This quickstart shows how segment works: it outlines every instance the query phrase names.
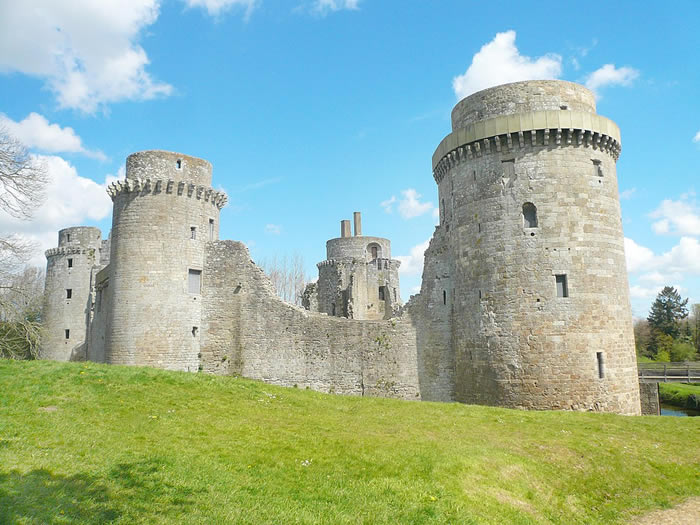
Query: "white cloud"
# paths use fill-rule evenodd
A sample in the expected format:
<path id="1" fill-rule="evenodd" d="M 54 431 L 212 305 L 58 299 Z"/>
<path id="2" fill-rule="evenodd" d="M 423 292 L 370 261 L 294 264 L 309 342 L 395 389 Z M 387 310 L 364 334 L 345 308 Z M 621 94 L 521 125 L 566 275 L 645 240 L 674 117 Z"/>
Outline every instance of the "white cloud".
<path id="1" fill-rule="evenodd" d="M 84 225 L 87 220 L 94 221 L 100 220 L 108 216 L 112 208 L 111 201 L 105 190 L 106 186 L 97 183 L 90 179 L 78 176 L 77 169 L 60 157 L 56 156 L 35 156 L 36 160 L 46 166 L 49 182 L 46 193 L 47 197 L 45 203 L 35 211 L 32 221 L 25 221 L 14 218 L 0 211 L 0 233 L 14 233 L 36 244 L 37 250 L 31 262 L 42 267 L 46 262 L 43 256 L 43 250 L 56 246 L 58 230 L 66 227 Z"/>
<path id="2" fill-rule="evenodd" d="M 184 0 L 189 8 L 200 7 L 205 9 L 209 15 L 215 16 L 234 7 L 240 7 L 245 8 L 245 16 L 248 17 L 253 10 L 258 5 L 258 0 Z"/>
<path id="3" fill-rule="evenodd" d="M 397 200 L 395 196 L 391 196 L 390 199 L 381 202 L 380 205 L 383 209 L 384 208 L 385 212 L 389 214 L 393 212 L 393 205 L 396 201 Z"/>
<path id="4" fill-rule="evenodd" d="M 69 152 L 82 154 L 100 160 L 106 160 L 106 156 L 100 151 L 89 150 L 84 147 L 81 139 L 70 126 L 62 128 L 57 124 L 50 124 L 46 118 L 32 111 L 23 121 L 15 122 L 4 115 L 0 114 L 0 126 L 4 127 L 7 131 L 28 148 L 35 149 L 51 153 Z"/>
<path id="5" fill-rule="evenodd" d="M 411 248 L 410 255 L 402 256 L 400 255 L 395 258 L 402 262 L 398 272 L 402 275 L 418 275 L 422 273 L 424 260 L 424 253 L 427 249 L 431 240 L 429 239 L 424 242 Z"/>
<path id="6" fill-rule="evenodd" d="M 458 100 L 483 89 L 501 84 L 518 81 L 544 79 L 555 79 L 560 76 L 562 67 L 562 57 L 555 54 L 547 54 L 535 59 L 520 54 L 519 49 L 515 45 L 516 31 L 510 30 L 505 32 L 498 33 L 493 40 L 486 44 L 473 56 L 471 64 L 465 73 L 453 79 L 453 88 Z"/>
<path id="7" fill-rule="evenodd" d="M 343 9 L 354 10 L 358 9 L 360 0 L 315 0 L 312 9 L 317 12 L 324 14 L 330 11 L 338 11 Z"/>
<path id="8" fill-rule="evenodd" d="M 149 62 L 146 52 L 138 43 L 141 32 L 156 21 L 159 11 L 159 0 L 73 0 L 69 1 L 35 0 L 31 1 L 3 2 L 0 11 L 0 72 L 18 72 L 43 79 L 50 90 L 54 92 L 60 107 L 92 113 L 110 103 L 125 100 L 143 100 L 168 95 L 173 91 L 171 86 L 153 79 L 146 69 Z"/>
<path id="9" fill-rule="evenodd" d="M 281 233 L 281 229 L 280 225 L 272 224 L 266 224 L 265 227 L 265 233 L 267 234 L 276 235 L 280 235 Z"/>
<path id="10" fill-rule="evenodd" d="M 616 68 L 614 64 L 606 64 L 588 76 L 585 83 L 586 87 L 595 92 L 604 87 L 616 85 L 625 86 L 629 86 L 639 75 L 639 71 L 630 67 L 624 67 Z"/>
<path id="11" fill-rule="evenodd" d="M 690 202 L 687 196 L 682 196 L 681 199 L 676 201 L 668 199 L 663 200 L 657 209 L 650 214 L 650 218 L 659 219 L 651 225 L 656 234 L 668 234 L 700 236 L 700 211 L 694 202 Z"/>
<path id="12" fill-rule="evenodd" d="M 638 191 L 634 187 L 620 192 L 620 199 L 625 200 L 631 199 L 634 194 Z"/>
<path id="13" fill-rule="evenodd" d="M 653 251 L 645 247 L 638 244 L 633 240 L 629 238 L 624 238 L 624 244 L 626 263 L 628 272 L 633 273 L 642 270 L 649 269 L 653 266 L 655 257 Z"/>
<path id="14" fill-rule="evenodd" d="M 695 135 L 692 140 L 696 143 L 700 142 L 700 131 L 698 131 Z"/>

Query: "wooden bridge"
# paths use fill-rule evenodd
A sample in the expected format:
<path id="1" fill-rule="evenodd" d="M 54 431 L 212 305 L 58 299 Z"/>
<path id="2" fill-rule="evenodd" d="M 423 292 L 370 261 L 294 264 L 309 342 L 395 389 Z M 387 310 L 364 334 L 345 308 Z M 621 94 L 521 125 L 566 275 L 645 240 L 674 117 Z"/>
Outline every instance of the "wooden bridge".
<path id="1" fill-rule="evenodd" d="M 639 381 L 648 383 L 657 382 L 700 383 L 700 362 L 669 362 L 667 363 L 656 362 L 652 363 L 638 363 L 638 369 Z"/>

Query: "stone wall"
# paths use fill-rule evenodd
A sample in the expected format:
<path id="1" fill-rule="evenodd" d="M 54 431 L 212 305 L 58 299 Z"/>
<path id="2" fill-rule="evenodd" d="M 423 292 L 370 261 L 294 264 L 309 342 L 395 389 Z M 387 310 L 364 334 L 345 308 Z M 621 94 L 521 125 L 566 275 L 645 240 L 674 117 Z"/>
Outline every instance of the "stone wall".
<path id="1" fill-rule="evenodd" d="M 659 385 L 655 382 L 640 382 L 639 385 L 641 405 L 641 415 L 660 415 Z"/>
<path id="2" fill-rule="evenodd" d="M 416 331 L 410 314 L 387 321 L 357 321 L 310 312 L 281 301 L 274 293 L 269 279 L 251 260 L 247 249 L 241 242 L 221 241 L 207 245 L 203 281 L 201 366 L 204 371 L 220 374 L 236 374 L 274 384 L 347 394 L 420 399 L 416 352 Z"/>

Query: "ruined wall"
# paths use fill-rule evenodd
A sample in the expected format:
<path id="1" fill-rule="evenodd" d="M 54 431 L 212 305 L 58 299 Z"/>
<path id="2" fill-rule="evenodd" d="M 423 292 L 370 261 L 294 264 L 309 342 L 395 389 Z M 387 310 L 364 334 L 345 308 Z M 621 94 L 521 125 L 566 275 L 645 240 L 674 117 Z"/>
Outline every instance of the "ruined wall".
<path id="1" fill-rule="evenodd" d="M 382 321 L 359 321 L 328 316 L 310 312 L 283 302 L 275 295 L 268 278 L 251 260 L 247 249 L 241 242 L 221 241 L 207 246 L 203 279 L 201 366 L 204 371 L 221 374 L 236 374 L 274 384 L 347 394 L 420 399 L 416 352 L 416 334 L 413 321 L 409 313 L 400 319 Z"/>
<path id="2" fill-rule="evenodd" d="M 149 151 L 129 155 L 126 166 L 126 180 L 113 183 L 108 190 L 114 204 L 109 274 L 107 314 L 110 318 L 105 320 L 104 359 L 107 363 L 145 365 L 174 370 L 197 371 L 201 321 L 200 315 L 201 293 L 199 286 L 191 292 L 190 279 L 197 280 L 196 273 L 203 270 L 205 245 L 212 239 L 218 239 L 219 211 L 226 201 L 225 195 L 211 188 L 211 166 L 207 161 L 177 153 Z"/>
<path id="3" fill-rule="evenodd" d="M 639 414 L 639 395 L 615 165 L 619 149 L 619 129 L 610 121 L 594 114 L 593 95 L 581 86 L 556 81 L 510 84 L 481 92 L 459 103 L 452 115 L 457 128 L 440 144 L 433 159 L 448 246 L 451 277 L 454 288 L 454 314 L 452 320 L 452 344 L 455 356 L 455 398 L 461 402 L 541 409 L 601 410 L 628 414 Z M 536 206 L 537 226 L 533 226 L 523 213 L 526 202 Z M 566 276 L 567 297 L 558 297 L 556 275 Z M 579 112 L 566 109 L 539 111 L 553 105 L 562 108 L 578 107 Z"/>
<path id="4" fill-rule="evenodd" d="M 659 385 L 655 382 L 640 382 L 639 384 L 641 405 L 641 415 L 660 415 Z"/>
<path id="5" fill-rule="evenodd" d="M 85 359 L 85 344 L 91 304 L 91 270 L 100 257 L 101 233 L 99 229 L 94 227 L 73 227 L 60 230 L 58 236 L 58 247 L 46 250 L 47 264 L 43 312 L 44 336 L 42 343 L 41 357 L 59 361 L 80 360 Z"/>

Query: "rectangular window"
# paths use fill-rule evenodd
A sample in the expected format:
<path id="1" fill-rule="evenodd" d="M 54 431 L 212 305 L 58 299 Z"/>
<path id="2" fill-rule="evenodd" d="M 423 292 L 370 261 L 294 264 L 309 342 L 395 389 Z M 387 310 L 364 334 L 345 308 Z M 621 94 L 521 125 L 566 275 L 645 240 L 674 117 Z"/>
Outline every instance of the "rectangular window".
<path id="1" fill-rule="evenodd" d="M 72 289 L 66 289 L 66 297 L 67 299 L 71 299 L 72 297 Z"/>
<path id="2" fill-rule="evenodd" d="M 72 268 L 73 266 L 73 260 L 72 258 L 68 258 L 67 260 L 68 268 Z"/>
<path id="3" fill-rule="evenodd" d="M 71 241 L 71 234 L 66 234 L 66 241 L 69 242 Z"/>
<path id="4" fill-rule="evenodd" d="M 597 352 L 596 355 L 597 359 L 598 371 L 598 377 L 601 379 L 605 378 L 604 377 L 604 361 L 603 352 Z"/>
<path id="5" fill-rule="evenodd" d="M 593 175 L 599 177 L 603 177 L 602 164 L 600 160 L 594 160 L 596 159 L 592 160 L 593 166 Z"/>
<path id="6" fill-rule="evenodd" d="M 70 339 L 70 330 L 68 329 L 66 329 L 64 330 L 65 334 L 65 339 Z"/>
<path id="7" fill-rule="evenodd" d="M 192 226 L 191 228 L 190 226 L 190 237 L 192 240 L 196 240 L 196 227 Z"/>
<path id="8" fill-rule="evenodd" d="M 569 297 L 568 293 L 567 274 L 561 274 L 555 276 L 556 283 L 557 297 Z"/>
<path id="9" fill-rule="evenodd" d="M 379 298 L 380 302 L 381 301 L 385 300 L 385 291 L 383 286 L 381 288 L 380 286 L 378 292 Z"/>
<path id="10" fill-rule="evenodd" d="M 189 293 L 195 294 L 199 294 L 201 290 L 201 270 L 189 269 L 188 274 L 188 289 Z"/>
<path id="11" fill-rule="evenodd" d="M 214 241 L 215 236 L 214 219 L 209 219 L 209 239 L 210 241 Z"/>

